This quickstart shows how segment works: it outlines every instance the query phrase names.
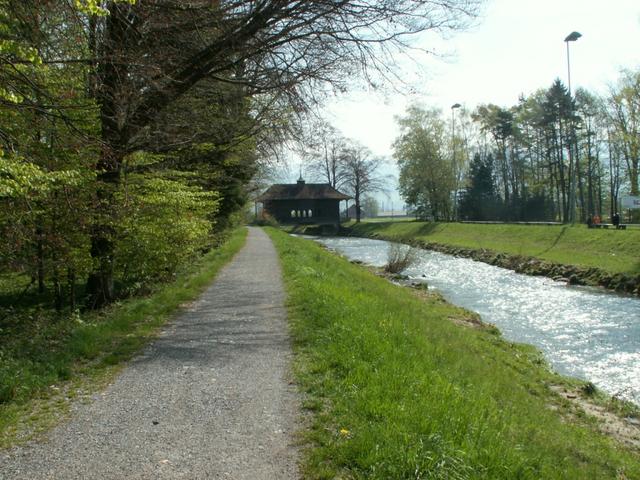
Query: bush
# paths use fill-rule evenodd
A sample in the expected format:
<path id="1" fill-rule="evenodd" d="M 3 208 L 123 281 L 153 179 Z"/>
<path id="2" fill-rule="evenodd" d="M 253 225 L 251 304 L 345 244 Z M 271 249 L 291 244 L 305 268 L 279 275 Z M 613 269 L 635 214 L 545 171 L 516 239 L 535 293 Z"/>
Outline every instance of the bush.
<path id="1" fill-rule="evenodd" d="M 397 244 L 393 244 L 389 247 L 388 254 L 388 261 L 383 270 L 388 273 L 399 273 L 405 270 L 416 262 L 417 258 L 415 252 L 415 250 L 410 247 Z"/>
<path id="2" fill-rule="evenodd" d="M 118 280 L 122 283 L 123 293 L 128 294 L 144 291 L 147 286 L 173 277 L 178 267 L 197 257 L 211 245 L 213 223 L 210 219 L 217 211 L 219 203 L 219 195 L 215 192 L 207 192 L 196 186 L 189 186 L 187 182 L 158 178 L 146 178 L 138 177 L 130 180 L 122 220 L 118 226 L 118 241 L 116 245 L 116 271 Z"/>
<path id="3" fill-rule="evenodd" d="M 264 213 L 259 217 L 252 223 L 257 226 L 268 226 L 276 228 L 280 227 L 279 226 L 279 224 L 275 218 L 268 214 Z"/>

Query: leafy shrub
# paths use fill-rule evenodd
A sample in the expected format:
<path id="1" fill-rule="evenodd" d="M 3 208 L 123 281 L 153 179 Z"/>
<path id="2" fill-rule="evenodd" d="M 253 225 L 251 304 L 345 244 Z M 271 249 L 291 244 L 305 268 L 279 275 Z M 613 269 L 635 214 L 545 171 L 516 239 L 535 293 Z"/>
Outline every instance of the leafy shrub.
<path id="1" fill-rule="evenodd" d="M 268 214 L 264 213 L 261 216 L 255 219 L 254 224 L 258 226 L 269 226 L 277 228 L 279 225 L 278 221 L 272 216 Z"/>
<path id="2" fill-rule="evenodd" d="M 188 185 L 185 181 L 161 178 L 136 177 L 131 179 L 126 192 L 122 192 L 125 207 L 122 219 L 119 223 L 115 258 L 117 259 L 116 268 L 118 279 L 122 282 L 125 293 L 134 293 L 145 289 L 148 284 L 171 278 L 178 267 L 208 248 L 213 224 L 211 218 L 216 212 L 219 205 L 219 196 L 217 192 L 203 191 L 200 187 Z"/>

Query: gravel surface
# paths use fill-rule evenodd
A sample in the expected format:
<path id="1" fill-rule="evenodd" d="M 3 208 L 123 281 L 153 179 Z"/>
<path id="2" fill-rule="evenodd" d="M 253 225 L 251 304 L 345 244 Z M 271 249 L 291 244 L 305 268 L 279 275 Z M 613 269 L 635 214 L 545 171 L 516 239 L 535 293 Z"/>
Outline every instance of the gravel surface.
<path id="1" fill-rule="evenodd" d="M 279 263 L 271 241 L 262 230 L 251 228 L 245 247 L 221 273 L 208 290 L 169 325 L 159 338 L 129 365 L 114 383 L 87 405 L 76 405 L 71 419 L 51 432 L 45 441 L 0 452 L 0 479 L 154 479 L 158 478 L 215 479 L 298 479 L 297 451 L 293 444 L 298 408 L 296 393 L 290 381 L 289 365 L 291 354 L 285 317 L 284 294 Z"/>

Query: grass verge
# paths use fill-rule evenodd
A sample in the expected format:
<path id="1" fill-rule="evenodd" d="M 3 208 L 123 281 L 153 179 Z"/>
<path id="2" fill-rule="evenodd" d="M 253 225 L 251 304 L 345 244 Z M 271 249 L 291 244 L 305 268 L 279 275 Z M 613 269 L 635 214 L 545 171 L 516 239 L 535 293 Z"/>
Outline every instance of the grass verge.
<path id="1" fill-rule="evenodd" d="M 610 273 L 640 274 L 640 229 L 616 230 L 589 229 L 582 225 L 552 225 L 475 224 L 419 222 L 396 222 L 351 224 L 350 227 L 356 235 L 377 237 L 395 241 L 419 240 L 466 248 L 491 250 L 512 255 L 529 256 L 556 263 L 584 267 L 595 267 Z"/>
<path id="2" fill-rule="evenodd" d="M 408 290 L 392 284 L 306 240 L 289 237 L 284 232 L 268 229 L 282 260 L 288 294 L 288 307 L 294 344 L 296 377 L 305 394 L 303 406 L 311 415 L 304 469 L 305 478 L 432 479 L 503 478 L 513 479 L 598 478 L 640 478 L 639 453 L 600 433 L 597 421 L 556 393 L 557 386 L 579 388 L 580 382 L 558 376 L 549 370 L 535 348 L 505 341 L 494 330 L 461 327 L 454 321 L 463 311 L 437 299 L 421 299 Z"/>
<path id="3" fill-rule="evenodd" d="M 235 230 L 226 243 L 208 253 L 178 276 L 174 282 L 164 286 L 148 297 L 130 299 L 114 305 L 98 313 L 93 313 L 58 316 L 48 308 L 21 309 L 9 317 L 5 317 L 0 325 L 0 448 L 6 448 L 23 442 L 54 425 L 64 413 L 74 397 L 87 398 L 92 392 L 112 379 L 115 372 L 157 334 L 158 330 L 182 304 L 195 298 L 207 287 L 218 272 L 244 245 L 246 238 L 246 228 Z"/>

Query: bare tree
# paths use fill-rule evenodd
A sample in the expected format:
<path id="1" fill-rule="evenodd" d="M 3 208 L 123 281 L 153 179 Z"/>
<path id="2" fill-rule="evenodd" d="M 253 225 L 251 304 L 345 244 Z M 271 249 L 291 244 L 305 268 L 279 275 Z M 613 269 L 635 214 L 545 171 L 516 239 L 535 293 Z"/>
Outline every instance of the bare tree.
<path id="1" fill-rule="evenodd" d="M 377 192 L 385 192 L 387 184 L 390 179 L 390 176 L 382 176 L 379 171 L 384 162 L 384 158 L 375 156 L 368 148 L 359 144 L 352 142 L 353 143 L 344 150 L 341 168 L 341 175 L 344 180 L 344 188 L 355 198 L 356 222 L 360 223 L 361 217 L 361 201 L 365 194 L 369 194 Z"/>
<path id="2" fill-rule="evenodd" d="M 338 130 L 324 120 L 317 120 L 308 124 L 308 126 L 301 139 L 299 151 L 307 166 L 313 176 L 320 179 L 335 188 L 340 188 L 343 182 L 341 165 L 345 157 L 343 152 L 347 147 L 347 141 Z"/>

